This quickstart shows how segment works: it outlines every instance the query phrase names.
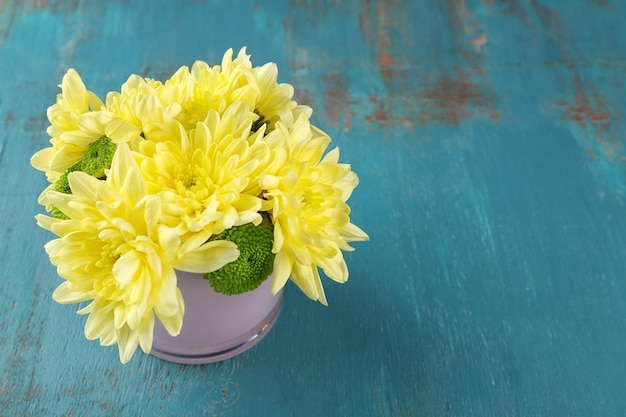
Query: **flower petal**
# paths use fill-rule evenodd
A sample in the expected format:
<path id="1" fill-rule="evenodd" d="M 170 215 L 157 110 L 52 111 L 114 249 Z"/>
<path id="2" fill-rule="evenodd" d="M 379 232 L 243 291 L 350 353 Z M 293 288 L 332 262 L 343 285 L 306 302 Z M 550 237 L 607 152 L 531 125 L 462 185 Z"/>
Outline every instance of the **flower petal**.
<path id="1" fill-rule="evenodd" d="M 76 292 L 72 289 L 72 283 L 66 281 L 59 285 L 53 293 L 52 298 L 57 302 L 63 304 L 69 304 L 82 302 L 87 300 L 91 297 L 88 297 L 85 293 Z"/>
<path id="2" fill-rule="evenodd" d="M 136 166 L 136 164 L 129 148 L 126 143 L 120 143 L 117 148 L 113 157 L 109 174 L 107 178 L 107 182 L 111 182 L 112 187 L 119 190 L 123 188 L 125 179 L 131 167 Z"/>
<path id="3" fill-rule="evenodd" d="M 239 257 L 239 251 L 233 242 L 223 241 L 212 241 L 204 244 L 197 249 L 186 253 L 180 258 L 174 260 L 170 263 L 173 267 L 182 271 L 198 273 L 212 272 L 235 260 Z"/>
<path id="4" fill-rule="evenodd" d="M 276 254 L 274 261 L 273 276 L 272 285 L 271 289 L 273 294 L 277 294 L 284 286 L 289 278 L 292 268 L 292 262 L 282 251 Z"/>

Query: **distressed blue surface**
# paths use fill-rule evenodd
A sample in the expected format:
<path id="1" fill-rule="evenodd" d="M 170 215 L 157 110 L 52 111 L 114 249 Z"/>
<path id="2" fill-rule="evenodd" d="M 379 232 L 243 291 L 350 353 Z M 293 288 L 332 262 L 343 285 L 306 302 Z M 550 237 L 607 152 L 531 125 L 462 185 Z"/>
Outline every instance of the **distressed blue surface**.
<path id="1" fill-rule="evenodd" d="M 223 1 L 140 2 L 59 0 L 23 2 L 0 0 L 0 195 L 0 265 L 0 415 L 109 416 L 617 416 L 626 413 L 626 243 L 625 38 L 626 3 L 614 0 L 561 1 L 557 0 Z M 314 121 L 330 134 L 362 181 L 351 200 L 353 221 L 369 232 L 371 239 L 346 256 L 352 277 L 344 286 L 326 283 L 329 308 L 314 304 L 289 284 L 281 317 L 270 334 L 252 350 L 223 363 L 196 367 L 175 365 L 138 353 L 128 365 L 120 365 L 115 348 L 102 348 L 82 337 L 84 318 L 50 300 L 59 281 L 41 246 L 51 237 L 35 226 L 33 217 L 40 209 L 35 200 L 45 181 L 28 163 L 31 154 L 47 144 L 45 110 L 53 101 L 62 75 L 69 66 L 78 69 L 88 87 L 102 96 L 134 73 L 161 78 L 199 58 L 216 64 L 225 49 L 246 46 L 255 64 L 273 61 L 279 65 L 280 81 L 294 83 L 298 100 L 314 106 Z"/>

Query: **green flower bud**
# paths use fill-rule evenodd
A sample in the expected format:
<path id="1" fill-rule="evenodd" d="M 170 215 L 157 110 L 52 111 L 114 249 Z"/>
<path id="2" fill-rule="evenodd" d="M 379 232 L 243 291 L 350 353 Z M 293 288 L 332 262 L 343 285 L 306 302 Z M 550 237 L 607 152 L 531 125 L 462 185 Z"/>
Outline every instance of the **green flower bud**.
<path id="1" fill-rule="evenodd" d="M 209 240 L 227 240 L 235 243 L 240 251 L 240 255 L 238 259 L 224 266 L 219 270 L 205 274 L 204 278 L 208 280 L 211 287 L 217 292 L 227 295 L 241 294 L 258 288 L 268 277 L 272 273 L 275 254 L 272 253 L 273 243 L 273 227 L 267 219 L 257 226 L 251 223 L 234 227 L 214 236 Z"/>
<path id="2" fill-rule="evenodd" d="M 54 186 L 54 190 L 63 193 L 67 194 L 71 194 L 71 191 L 68 180 L 68 174 L 75 171 L 82 171 L 82 161 L 79 161 L 67 169 L 63 175 L 55 182 Z"/>
<path id="3" fill-rule="evenodd" d="M 71 219 L 60 210 L 55 206 L 53 205 L 51 208 L 51 212 L 52 216 L 58 219 L 62 220 L 66 220 Z"/>
<path id="4" fill-rule="evenodd" d="M 91 144 L 83 157 L 81 171 L 100 179 L 106 179 L 105 170 L 110 168 L 114 154 L 118 146 L 107 137 L 103 136 Z"/>

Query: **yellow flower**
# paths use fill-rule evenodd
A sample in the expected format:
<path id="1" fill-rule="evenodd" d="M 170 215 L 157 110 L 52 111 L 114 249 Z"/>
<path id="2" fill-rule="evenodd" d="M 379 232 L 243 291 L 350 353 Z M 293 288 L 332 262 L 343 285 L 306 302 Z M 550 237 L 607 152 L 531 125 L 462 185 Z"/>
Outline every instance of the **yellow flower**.
<path id="1" fill-rule="evenodd" d="M 368 240 L 368 235 L 349 221 L 350 207 L 345 203 L 358 183 L 358 178 L 348 164 L 338 164 L 339 152 L 337 147 L 321 158 L 331 139 L 312 128 L 305 116 L 300 116 L 292 127 L 288 128 L 280 122 L 276 125 L 288 150 L 285 162 L 275 175 L 264 175 L 259 178 L 259 184 L 264 190 L 264 195 L 272 205 L 271 212 L 274 225 L 274 250 L 276 254 L 274 265 L 272 291 L 277 293 L 290 277 L 307 296 L 326 305 L 327 303 L 318 271 L 319 266 L 330 279 L 343 283 L 348 279 L 348 272 L 341 250 L 353 250 L 346 242 Z"/>
<path id="2" fill-rule="evenodd" d="M 308 120 L 312 113 L 312 109 L 304 105 L 299 105 L 293 100 L 294 90 L 293 86 L 287 83 L 277 83 L 278 69 L 275 63 L 267 63 L 262 66 L 253 68 L 254 79 L 259 91 L 258 98 L 254 105 L 256 111 L 268 125 L 268 130 L 273 130 L 276 122 L 280 121 L 290 128 L 300 115 L 304 115 Z"/>
<path id="3" fill-rule="evenodd" d="M 246 103 L 250 111 L 254 111 L 254 105 L 258 98 L 259 93 L 252 73 L 251 64 L 247 56 L 241 51 L 237 59 L 232 60 L 232 48 L 224 54 L 221 66 L 217 65 L 212 67 L 202 61 L 196 61 L 191 68 L 191 93 L 188 99 L 183 105 L 183 111 L 178 119 L 188 129 L 192 129 L 196 123 L 205 119 L 210 110 L 216 111 L 220 115 L 224 113 L 229 106 L 237 102 Z"/>
<path id="4" fill-rule="evenodd" d="M 220 64 L 212 67 L 202 61 L 196 61 L 192 67 L 191 72 L 192 85 L 189 100 L 183 104 L 183 112 L 178 116 L 178 120 L 188 129 L 192 128 L 197 122 L 203 120 L 211 109 L 221 114 L 232 104 L 238 102 L 245 103 L 250 111 L 258 115 L 253 130 L 257 130 L 262 124 L 267 124 L 267 131 L 273 130 L 276 122 L 280 121 L 290 127 L 301 114 L 309 118 L 312 111 L 308 106 L 299 105 L 292 99 L 294 92 L 293 87 L 289 84 L 277 82 L 278 69 L 275 63 L 268 63 L 260 67 L 253 67 L 244 47 L 238 53 L 237 57 L 233 59 L 233 50 L 229 49 L 224 55 Z"/>
<path id="5" fill-rule="evenodd" d="M 118 344 L 120 359 L 124 364 L 129 361 L 138 345 L 147 353 L 151 350 L 155 313 L 171 335 L 177 335 L 182 325 L 184 303 L 176 282 L 174 268 L 191 272 L 203 272 L 215 270 L 237 258 L 239 253 L 232 242 L 218 241 L 193 245 L 187 244 L 176 231 L 158 223 L 163 205 L 158 196 L 148 194 L 145 183 L 128 146 L 123 142 L 117 147 L 107 179 L 102 181 L 81 172 L 69 173 L 68 178 L 73 194 L 64 194 L 53 191 L 48 192 L 48 199 L 71 219 L 61 220 L 41 215 L 36 217 L 40 226 L 59 236 L 44 246 L 60 276 L 66 280 L 54 292 L 53 298 L 59 303 L 75 303 L 91 301 L 88 306 L 78 311 L 79 315 L 90 313 L 85 326 L 85 336 L 91 340 L 99 338 L 102 345 Z"/>
<path id="6" fill-rule="evenodd" d="M 242 102 L 226 108 L 222 117 L 214 110 L 210 110 L 204 122 L 199 122 L 189 133 L 179 124 L 179 136 L 170 141 L 156 143 L 144 141 L 141 154 L 153 156 L 143 158 L 140 165 L 150 193 L 158 194 L 163 201 L 163 223 L 178 230 L 183 234 L 194 234 L 193 241 L 206 241 L 209 237 L 232 227 L 249 223 L 257 224 L 262 220 L 259 211 L 262 207 L 261 190 L 255 180 L 266 168 L 271 160 L 269 147 L 263 140 L 263 129 L 255 133 L 249 132 L 253 116 Z"/>
<path id="7" fill-rule="evenodd" d="M 166 140 L 176 133 L 177 127 L 174 120 L 180 113 L 182 108 L 180 103 L 186 102 L 191 90 L 190 74 L 188 68 L 183 66 L 164 84 L 160 81 L 144 78 L 137 75 L 131 75 L 121 88 L 120 92 L 108 92 L 106 99 L 106 109 L 136 127 L 143 135 L 145 139 L 156 141 Z M 137 141 L 130 145 L 134 151 L 137 146 Z"/>
<path id="8" fill-rule="evenodd" d="M 69 69 L 62 79 L 61 88 L 61 94 L 57 95 L 57 102 L 48 108 L 47 113 L 50 124 L 47 131 L 51 138 L 50 142 L 52 146 L 38 151 L 31 159 L 31 164 L 37 169 L 45 172 L 50 182 L 54 182 L 68 167 L 81 159 L 86 147 L 83 140 L 75 141 L 72 136 L 73 132 L 81 130 L 80 125 L 81 116 L 93 110 L 99 110 L 104 103 L 92 92 L 87 90 L 78 73 L 73 69 Z"/>

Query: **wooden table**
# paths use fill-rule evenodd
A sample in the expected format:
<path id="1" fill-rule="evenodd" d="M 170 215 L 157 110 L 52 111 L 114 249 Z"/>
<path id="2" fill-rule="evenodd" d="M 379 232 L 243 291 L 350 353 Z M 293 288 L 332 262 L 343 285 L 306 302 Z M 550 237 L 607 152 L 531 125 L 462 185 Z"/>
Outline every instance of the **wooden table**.
<path id="1" fill-rule="evenodd" d="M 0 415 L 5 416 L 525 416 L 620 416 L 626 413 L 626 32 L 626 2 L 619 0 L 444 0 L 347 1 L 327 0 L 263 1 L 4 1 L 0 1 L 0 229 L 0 357 Z M 116 348 L 104 348 L 83 338 L 84 317 L 75 314 L 75 306 L 58 306 L 50 296 L 60 282 L 42 247 L 53 236 L 36 227 L 33 216 L 41 210 L 36 199 L 46 180 L 28 164 L 31 154 L 48 144 L 46 108 L 54 102 L 63 73 L 70 67 L 78 69 L 88 87 L 101 96 L 119 87 L 132 72 L 163 80 L 181 65 L 200 59 L 217 64 L 226 48 L 246 46 L 257 66 L 272 60 L 279 65 L 279 80 L 295 84 L 297 100 L 314 106 L 313 121 L 327 131 L 362 181 L 351 199 L 352 219 L 372 237 L 346 256 L 352 279 L 343 286 L 325 280 L 329 308 L 310 301 L 290 283 L 277 325 L 260 344 L 237 358 L 210 365 L 181 367 L 138 352 L 128 365 L 119 364 Z"/>

